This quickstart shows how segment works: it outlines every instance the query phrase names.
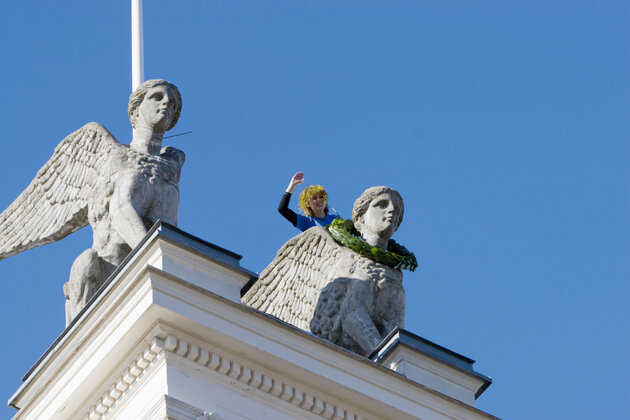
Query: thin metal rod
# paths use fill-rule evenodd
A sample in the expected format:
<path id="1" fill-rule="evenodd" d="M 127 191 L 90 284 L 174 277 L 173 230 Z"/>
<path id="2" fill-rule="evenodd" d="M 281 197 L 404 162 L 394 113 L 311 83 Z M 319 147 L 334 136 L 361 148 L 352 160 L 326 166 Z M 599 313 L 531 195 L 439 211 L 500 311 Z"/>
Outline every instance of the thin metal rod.
<path id="1" fill-rule="evenodd" d="M 143 27 L 142 4 L 142 0 L 132 0 L 131 8 L 132 30 L 132 92 L 144 81 L 144 63 L 143 40 Z"/>
<path id="2" fill-rule="evenodd" d="M 191 131 L 187 132 L 186 132 L 173 135 L 168 136 L 164 136 L 163 139 L 164 139 L 180 136 L 188 134 L 190 134 L 193 132 Z"/>

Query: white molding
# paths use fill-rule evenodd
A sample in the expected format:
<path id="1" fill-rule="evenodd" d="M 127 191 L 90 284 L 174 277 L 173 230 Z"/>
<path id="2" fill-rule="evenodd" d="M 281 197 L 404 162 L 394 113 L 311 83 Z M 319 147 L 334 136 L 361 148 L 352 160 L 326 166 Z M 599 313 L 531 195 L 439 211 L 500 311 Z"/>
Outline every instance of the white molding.
<path id="1" fill-rule="evenodd" d="M 285 381 L 266 372 L 262 373 L 255 366 L 248 366 L 233 360 L 228 356 L 213 349 L 202 348 L 170 333 L 165 339 L 156 336 L 151 341 L 126 368 L 121 370 L 117 378 L 100 397 L 96 400 L 82 417 L 82 420 L 91 420 L 106 419 L 129 395 L 133 387 L 140 382 L 147 372 L 155 366 L 154 360 L 159 360 L 158 356 L 166 352 L 186 359 L 202 367 L 218 373 L 280 400 L 306 411 L 326 419 L 341 420 L 348 419 L 363 420 L 363 416 L 353 413 L 351 407 L 343 407 L 318 394 L 296 387 Z M 165 408 L 161 397 L 143 418 L 150 419 L 162 418 L 160 413 L 168 411 Z M 191 417 L 182 417 L 183 419 L 203 417 L 204 411 L 187 409 Z M 176 404 L 172 401 L 180 401 L 168 396 L 164 401 L 171 401 L 171 405 L 179 407 L 186 403 L 180 402 Z"/>
<path id="2" fill-rule="evenodd" d="M 221 417 L 216 414 L 207 413 L 207 412 L 168 395 L 163 395 L 158 398 L 153 406 L 142 416 L 140 420 L 222 420 Z"/>
<path id="3" fill-rule="evenodd" d="M 225 283 L 213 271 L 233 271 L 239 282 L 246 278 L 245 272 L 186 247 L 160 237 L 158 231 L 140 246 L 115 278 L 45 355 L 10 401 L 21 408 L 13 419 L 82 420 L 108 419 L 115 420 L 138 419 L 163 420 L 165 415 L 186 420 L 202 418 L 215 420 L 219 416 L 225 420 L 260 419 L 312 419 L 323 418 L 339 420 L 369 419 L 493 419 L 489 415 L 365 358 L 349 352 L 265 314 L 208 290 L 207 282 Z"/>
<path id="4" fill-rule="evenodd" d="M 147 345 L 138 355 L 135 360 L 128 365 L 128 367 L 121 371 L 118 377 L 87 411 L 87 413 L 81 418 L 84 420 L 93 420 L 101 418 L 106 415 L 118 405 L 122 399 L 129 394 L 130 390 L 154 364 L 154 360 L 164 351 L 164 340 L 158 337 L 154 337 L 150 345 Z"/>

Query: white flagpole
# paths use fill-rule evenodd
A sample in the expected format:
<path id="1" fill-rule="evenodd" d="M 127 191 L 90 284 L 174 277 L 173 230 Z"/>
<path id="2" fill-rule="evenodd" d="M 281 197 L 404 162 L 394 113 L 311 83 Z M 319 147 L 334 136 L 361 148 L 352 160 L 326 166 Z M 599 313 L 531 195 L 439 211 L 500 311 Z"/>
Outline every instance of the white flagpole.
<path id="1" fill-rule="evenodd" d="M 142 0 L 132 0 L 131 14 L 132 22 L 132 92 L 144 81 L 143 32 Z"/>

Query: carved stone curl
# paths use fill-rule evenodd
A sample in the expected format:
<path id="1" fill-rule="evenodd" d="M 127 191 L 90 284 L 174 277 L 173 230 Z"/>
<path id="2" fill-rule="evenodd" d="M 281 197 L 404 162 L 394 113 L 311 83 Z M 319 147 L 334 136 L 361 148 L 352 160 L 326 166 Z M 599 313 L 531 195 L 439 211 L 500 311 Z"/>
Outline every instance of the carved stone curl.
<path id="1" fill-rule="evenodd" d="M 0 216 L 0 260 L 32 248 L 62 239 L 69 234 L 89 224 L 93 230 L 93 245 L 76 259 L 72 267 L 69 281 L 63 286 L 66 297 L 66 326 L 71 321 L 126 256 L 143 238 L 152 224 L 160 219 L 173 225 L 177 224 L 179 197 L 178 181 L 185 157 L 183 152 L 170 147 L 161 148 L 163 133 L 174 127 L 180 115 L 182 104 L 180 93 L 173 84 L 159 79 L 146 81 L 131 94 L 128 109 L 135 135 L 129 146 L 121 144 L 99 123 L 89 123 L 67 137 L 56 147 L 53 155 L 39 171 L 28 187 Z"/>
<path id="2" fill-rule="evenodd" d="M 314 227 L 288 241 L 278 252 L 276 257 L 263 271 L 259 279 L 243 297 L 242 301 L 251 306 L 354 352 L 367 356 L 394 327 L 403 327 L 406 301 L 401 271 L 368 259 L 337 243 L 324 228 Z M 398 192 L 388 187 L 372 187 L 365 191 L 355 202 L 353 212 L 353 223 L 369 245 L 383 248 L 402 222 L 404 207 L 402 198 Z"/>

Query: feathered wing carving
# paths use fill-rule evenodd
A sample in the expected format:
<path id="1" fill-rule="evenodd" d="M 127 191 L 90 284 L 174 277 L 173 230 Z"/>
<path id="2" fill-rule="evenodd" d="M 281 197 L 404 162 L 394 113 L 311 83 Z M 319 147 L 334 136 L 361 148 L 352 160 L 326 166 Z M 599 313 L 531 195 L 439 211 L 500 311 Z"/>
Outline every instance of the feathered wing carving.
<path id="1" fill-rule="evenodd" d="M 322 289 L 335 278 L 335 271 L 344 251 L 323 227 L 313 227 L 286 242 L 278 252 L 275 258 L 262 272 L 259 279 L 241 299 L 244 303 L 278 318 L 299 328 L 310 331 L 310 323 Z"/>
<path id="2" fill-rule="evenodd" d="M 275 258 L 263 271 L 259 279 L 243 297 L 242 302 L 344 348 L 363 355 L 368 355 L 394 327 L 404 327 L 405 298 L 401 271 L 376 262 L 338 244 L 324 228 L 314 227 L 288 241 L 278 252 Z"/>
<path id="3" fill-rule="evenodd" d="M 67 137 L 56 147 L 52 156 L 40 170 L 30 184 L 5 211 L 0 214 L 0 260 L 32 248 L 59 240 L 88 224 L 88 207 L 90 199 L 94 200 L 95 193 L 101 190 L 109 180 L 110 160 L 123 146 L 99 123 L 89 123 Z"/>

